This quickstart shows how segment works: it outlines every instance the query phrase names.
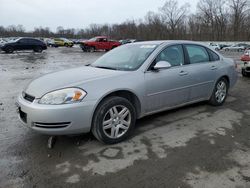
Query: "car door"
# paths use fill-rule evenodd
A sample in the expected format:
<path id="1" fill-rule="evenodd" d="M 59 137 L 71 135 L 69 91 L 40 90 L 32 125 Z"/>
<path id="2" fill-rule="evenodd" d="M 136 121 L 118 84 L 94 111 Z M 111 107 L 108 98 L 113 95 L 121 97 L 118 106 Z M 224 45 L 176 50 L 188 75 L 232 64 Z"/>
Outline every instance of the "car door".
<path id="1" fill-rule="evenodd" d="M 166 61 L 171 64 L 171 68 L 156 71 L 151 68 L 145 73 L 146 93 L 146 113 L 155 112 L 153 111 L 158 111 L 176 106 L 186 103 L 188 101 L 190 90 L 190 85 L 191 85 L 188 72 L 186 66 L 183 66 L 185 62 L 184 54 L 182 45 L 174 45 L 166 48 L 158 55 L 151 66 L 152 68 L 154 64 L 160 61 Z"/>
<path id="2" fill-rule="evenodd" d="M 214 83 L 217 76 L 217 69 L 219 68 L 220 64 L 220 59 L 218 55 L 211 50 L 208 49 L 202 46 L 193 44 L 187 44 L 185 45 L 184 46 L 185 50 L 189 59 L 189 65 L 185 65 L 187 68 L 188 73 L 189 71 L 189 78 L 192 82 L 192 86 L 190 92 L 190 96 L 189 101 L 194 101 L 198 100 L 207 99 L 209 98 L 214 88 Z"/>
<path id="3" fill-rule="evenodd" d="M 27 49 L 29 50 L 33 50 L 35 48 L 36 44 L 36 40 L 32 39 L 27 39 Z"/>
<path id="4" fill-rule="evenodd" d="M 28 44 L 27 39 L 19 39 L 21 40 L 17 41 L 16 48 L 18 50 L 27 50 L 28 48 Z"/>

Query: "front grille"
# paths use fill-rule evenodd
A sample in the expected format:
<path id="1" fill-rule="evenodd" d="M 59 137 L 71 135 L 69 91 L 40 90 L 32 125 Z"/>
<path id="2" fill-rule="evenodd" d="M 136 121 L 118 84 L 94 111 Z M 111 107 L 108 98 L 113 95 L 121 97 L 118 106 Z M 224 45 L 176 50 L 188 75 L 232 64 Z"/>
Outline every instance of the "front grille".
<path id="1" fill-rule="evenodd" d="M 31 102 L 33 102 L 35 99 L 35 97 L 30 95 L 26 93 L 23 93 L 23 98 L 28 101 Z"/>
<path id="2" fill-rule="evenodd" d="M 53 123 L 47 123 L 35 122 L 33 123 L 35 127 L 42 128 L 52 128 L 50 129 L 55 128 L 64 128 L 70 125 L 70 122 Z"/>

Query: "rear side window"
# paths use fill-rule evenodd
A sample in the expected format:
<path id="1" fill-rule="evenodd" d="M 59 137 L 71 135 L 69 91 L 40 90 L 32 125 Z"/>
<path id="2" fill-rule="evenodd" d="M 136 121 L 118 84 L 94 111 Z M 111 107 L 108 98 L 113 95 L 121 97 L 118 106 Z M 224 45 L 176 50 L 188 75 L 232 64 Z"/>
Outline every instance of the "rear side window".
<path id="1" fill-rule="evenodd" d="M 204 47 L 197 45 L 185 45 L 185 47 L 186 47 L 190 62 L 190 64 L 203 63 L 203 62 L 205 63 L 210 61 L 209 55 L 207 51 Z"/>
<path id="2" fill-rule="evenodd" d="M 209 49 L 207 49 L 208 52 L 210 56 L 210 61 L 219 61 L 220 59 L 220 58 L 216 53 Z"/>

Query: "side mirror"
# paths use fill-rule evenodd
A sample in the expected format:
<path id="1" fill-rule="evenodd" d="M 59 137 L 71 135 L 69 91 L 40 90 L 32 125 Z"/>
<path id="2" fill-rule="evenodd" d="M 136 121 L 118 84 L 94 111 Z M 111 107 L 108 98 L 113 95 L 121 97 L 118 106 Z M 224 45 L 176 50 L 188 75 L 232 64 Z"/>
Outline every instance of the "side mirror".
<path id="1" fill-rule="evenodd" d="M 171 64 L 169 62 L 165 61 L 160 61 L 158 62 L 157 62 L 153 68 L 154 70 L 158 70 L 171 68 Z"/>

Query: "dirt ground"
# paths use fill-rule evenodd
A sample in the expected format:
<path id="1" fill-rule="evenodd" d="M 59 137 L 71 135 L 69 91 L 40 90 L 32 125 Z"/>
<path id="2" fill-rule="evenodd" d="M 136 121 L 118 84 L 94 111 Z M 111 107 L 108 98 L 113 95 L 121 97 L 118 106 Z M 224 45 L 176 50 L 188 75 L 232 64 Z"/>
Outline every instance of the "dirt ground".
<path id="1" fill-rule="evenodd" d="M 237 85 L 232 89 L 224 106 L 220 107 L 212 107 L 205 103 L 201 103 L 147 117 L 139 120 L 132 138 L 122 143 L 110 146 L 101 144 L 90 134 L 75 136 L 64 136 L 58 137 L 52 150 L 47 147 L 48 136 L 37 134 L 26 128 L 19 122 L 15 104 L 16 97 L 31 80 L 46 73 L 84 65 L 92 62 L 103 54 L 103 52 L 89 53 L 83 53 L 80 48 L 51 48 L 41 54 L 30 52 L 23 52 L 11 54 L 0 53 L 0 188 L 31 187 L 93 187 L 97 188 L 105 187 L 110 188 L 125 187 L 190 188 L 250 188 L 250 78 L 244 78 L 240 75 Z M 226 53 L 225 56 L 239 60 L 240 53 Z"/>

